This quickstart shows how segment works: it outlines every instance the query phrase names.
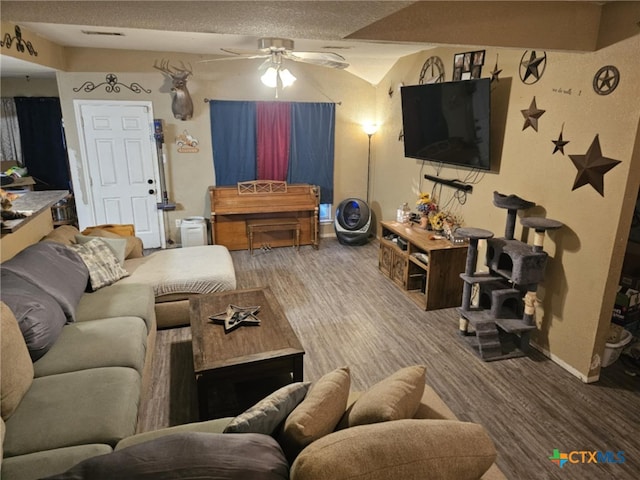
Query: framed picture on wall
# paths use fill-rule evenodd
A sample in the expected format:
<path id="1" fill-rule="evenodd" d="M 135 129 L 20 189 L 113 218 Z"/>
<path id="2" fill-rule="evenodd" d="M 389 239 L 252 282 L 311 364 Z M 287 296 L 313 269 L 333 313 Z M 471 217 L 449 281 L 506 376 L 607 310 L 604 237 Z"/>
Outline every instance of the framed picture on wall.
<path id="1" fill-rule="evenodd" d="M 453 80 L 456 81 L 462 80 L 477 79 L 481 78 L 482 67 L 484 64 L 485 50 L 475 51 L 458 53 L 454 55 L 454 65 Z"/>

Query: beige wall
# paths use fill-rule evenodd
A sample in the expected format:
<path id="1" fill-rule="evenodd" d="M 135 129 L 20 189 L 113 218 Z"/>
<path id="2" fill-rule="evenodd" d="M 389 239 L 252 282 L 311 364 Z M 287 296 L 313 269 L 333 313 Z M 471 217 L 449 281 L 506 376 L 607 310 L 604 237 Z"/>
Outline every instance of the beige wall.
<path id="1" fill-rule="evenodd" d="M 492 205 L 492 191 L 516 194 L 539 205 L 524 214 L 542 215 L 564 222 L 564 228 L 547 236 L 544 248 L 550 255 L 545 282 L 541 284 L 535 343 L 555 361 L 586 382 L 597 379 L 630 220 L 640 180 L 640 144 L 639 140 L 640 96 L 638 53 L 640 49 L 639 35 L 594 53 L 548 52 L 549 61 L 542 79 L 534 85 L 523 85 L 517 75 L 522 49 L 488 48 L 483 76 L 488 76 L 495 63 L 503 70 L 493 93 L 493 109 L 499 118 L 492 123 L 496 171 L 482 175 L 464 205 L 457 205 L 453 210 L 464 217 L 465 225 L 487 229 L 502 237 L 506 213 Z M 173 119 L 170 108 L 171 98 L 162 74 L 151 67 L 158 53 L 69 49 L 68 72 L 57 74 L 71 158 L 80 161 L 79 146 L 73 99 L 143 100 L 153 102 L 154 116 L 165 120 L 169 167 L 168 183 L 171 197 L 180 207 L 169 215 L 170 236 L 177 240 L 173 219 L 207 214 L 206 188 L 214 183 L 208 112 L 204 98 L 246 100 L 273 100 L 273 90 L 262 87 L 255 72 L 259 62 L 236 61 L 196 64 L 201 57 L 166 55 L 173 63 L 180 60 L 191 62 L 195 76 L 188 82 L 195 106 L 194 119 L 184 122 Z M 483 47 L 440 48 L 401 59 L 377 88 L 345 72 L 295 64 L 291 69 L 299 79 L 293 88 L 282 93 L 280 101 L 338 101 L 336 132 L 335 203 L 348 196 L 366 197 L 367 138 L 359 125 L 375 120 L 381 127 L 372 140 L 372 184 L 370 198 L 378 219 L 394 219 L 397 206 L 404 201 L 414 203 L 419 190 L 431 190 L 431 183 L 421 178 L 424 173 L 435 174 L 434 166 L 404 158 L 402 142 L 397 140 L 401 129 L 400 91 L 389 97 L 388 90 L 402 82 L 416 85 L 423 61 L 430 55 L 440 55 L 447 68 L 447 81 L 451 76 L 453 54 Z M 589 184 L 572 192 L 576 171 L 568 154 L 585 154 L 595 136 L 599 135 L 604 155 L 622 162 L 604 176 L 605 196 L 602 198 Z M 103 82 L 106 73 L 116 73 L 121 83 L 138 82 L 152 93 L 134 94 L 123 88 L 119 94 L 108 94 L 99 89 L 91 93 L 72 91 L 86 81 Z M 609 64 L 619 67 L 622 81 L 613 95 L 601 96 L 594 94 L 591 85 L 596 69 Z M 519 110 L 528 108 L 534 95 L 539 108 L 546 110 L 539 123 L 539 130 L 522 129 L 524 120 Z M 200 141 L 200 152 L 180 155 L 172 139 L 185 129 Z M 552 140 L 556 139 L 564 123 L 564 139 L 571 141 L 565 148 L 566 155 L 554 154 Z M 463 177 L 466 171 L 445 168 L 440 174 L 446 178 Z M 516 237 L 530 242 L 532 235 L 517 224 Z M 440 202 L 450 199 L 453 191 L 443 186 Z M 325 226 L 325 233 L 331 233 L 333 227 Z"/>
<path id="2" fill-rule="evenodd" d="M 164 56 L 175 65 L 182 61 L 192 66 L 194 74 L 189 80 L 188 86 L 194 105 L 194 115 L 190 121 L 174 120 L 171 110 L 171 95 L 163 74 L 153 68 L 154 61 L 163 56 L 154 52 L 125 52 L 121 51 L 70 49 L 68 58 L 70 73 L 58 73 L 59 90 L 66 128 L 69 153 L 73 168 L 80 158 L 80 147 L 73 104 L 75 99 L 106 100 L 139 100 L 153 102 L 154 117 L 164 119 L 166 148 L 168 160 L 167 179 L 170 200 L 178 204 L 178 209 L 168 214 L 169 238 L 179 242 L 179 235 L 174 220 L 194 215 L 209 215 L 207 187 L 215 184 L 210 130 L 209 107 L 203 99 L 275 101 L 274 90 L 265 87 L 260 83 L 257 69 L 262 61 L 220 61 L 208 63 L 197 63 L 203 57 L 173 54 Z M 299 80 L 279 95 L 281 101 L 336 102 L 336 142 L 334 185 L 334 204 L 349 196 L 366 197 L 367 138 L 360 126 L 374 118 L 375 104 L 375 88 L 347 72 L 299 64 L 290 64 L 289 68 Z M 74 91 L 87 80 L 97 84 L 104 81 L 106 73 L 116 73 L 119 82 L 128 85 L 135 81 L 152 93 L 135 94 L 122 86 L 120 93 L 106 93 L 104 86 L 91 92 Z M 174 137 L 185 130 L 199 140 L 199 153 L 178 153 Z M 81 192 L 87 187 L 80 185 L 76 203 L 82 205 L 85 199 Z M 333 234 L 333 225 L 324 225 L 322 234 Z"/>
<path id="3" fill-rule="evenodd" d="M 539 205 L 521 215 L 540 215 L 564 222 L 563 228 L 546 236 L 545 249 L 550 254 L 545 280 L 537 290 L 541 301 L 537 316 L 538 330 L 533 338 L 539 348 L 583 380 L 597 380 L 600 359 L 608 331 L 614 294 L 618 279 L 640 176 L 640 157 L 637 151 L 640 110 L 640 85 L 636 80 L 640 75 L 640 35 L 594 53 L 581 54 L 548 52 L 548 65 L 539 82 L 525 86 L 519 79 L 518 68 L 524 50 L 487 48 L 483 77 L 489 77 L 498 57 L 498 66 L 502 71 L 492 93 L 492 151 L 498 170 L 481 176 L 463 206 L 454 201 L 454 211 L 462 215 L 466 225 L 491 230 L 497 237 L 504 236 L 506 211 L 492 206 L 493 191 L 518 195 Z M 424 173 L 435 175 L 434 165 L 404 158 L 402 142 L 397 141 L 401 126 L 400 95 L 387 95 L 389 86 L 417 84 L 421 67 L 428 56 L 439 55 L 446 65 L 446 81 L 451 79 L 454 53 L 475 50 L 479 47 L 438 48 L 402 59 L 381 83 L 377 92 L 377 118 L 382 127 L 374 139 L 374 206 L 379 218 L 394 219 L 396 207 L 404 201 L 414 204 L 419 190 L 431 191 L 433 183 L 421 178 Z M 596 135 L 599 135 L 603 155 L 622 162 L 604 176 L 604 198 L 588 185 L 572 191 L 577 171 L 568 155 L 586 153 Z M 592 80 L 596 71 L 603 65 L 615 65 L 621 72 L 621 81 L 614 93 L 602 97 L 593 91 Z M 528 108 L 534 95 L 539 109 L 547 110 L 539 120 L 538 133 L 530 127 L 523 131 L 524 118 L 520 111 Z M 565 155 L 551 153 L 564 124 Z M 442 178 L 463 178 L 467 171 L 445 168 L 441 171 Z M 531 243 L 533 235 L 517 222 L 516 238 Z M 451 201 L 454 190 L 442 187 L 440 203 Z M 484 268 L 484 249 L 478 264 Z M 506 120 L 495 119 L 504 113 Z"/>

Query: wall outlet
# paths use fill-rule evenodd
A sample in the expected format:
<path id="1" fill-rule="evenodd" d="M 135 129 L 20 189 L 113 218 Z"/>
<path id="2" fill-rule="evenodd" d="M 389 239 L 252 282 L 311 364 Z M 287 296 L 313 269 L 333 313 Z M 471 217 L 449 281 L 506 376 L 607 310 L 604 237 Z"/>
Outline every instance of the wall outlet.
<path id="1" fill-rule="evenodd" d="M 181 219 L 175 219 L 175 227 L 178 228 L 181 226 Z"/>

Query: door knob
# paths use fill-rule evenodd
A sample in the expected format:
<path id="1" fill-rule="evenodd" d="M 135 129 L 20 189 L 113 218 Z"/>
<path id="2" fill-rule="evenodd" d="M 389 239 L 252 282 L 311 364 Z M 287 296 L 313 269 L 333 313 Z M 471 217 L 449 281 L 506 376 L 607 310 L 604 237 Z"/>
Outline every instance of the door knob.
<path id="1" fill-rule="evenodd" d="M 153 179 L 149 179 L 147 180 L 148 184 L 153 184 L 154 182 L 154 180 Z"/>
<path id="2" fill-rule="evenodd" d="M 155 194 L 155 190 L 153 189 L 149 189 L 149 194 Z"/>

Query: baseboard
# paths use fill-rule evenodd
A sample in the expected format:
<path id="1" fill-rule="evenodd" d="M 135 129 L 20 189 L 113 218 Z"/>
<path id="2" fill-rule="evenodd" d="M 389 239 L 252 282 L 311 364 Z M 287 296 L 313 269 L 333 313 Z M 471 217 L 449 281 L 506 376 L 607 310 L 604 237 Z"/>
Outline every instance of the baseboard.
<path id="1" fill-rule="evenodd" d="M 599 381 L 599 374 L 591 377 L 588 377 L 583 374 L 570 365 L 547 350 L 532 342 L 531 341 L 531 346 L 540 352 L 545 356 L 573 375 L 575 376 L 585 383 L 593 383 Z"/>

